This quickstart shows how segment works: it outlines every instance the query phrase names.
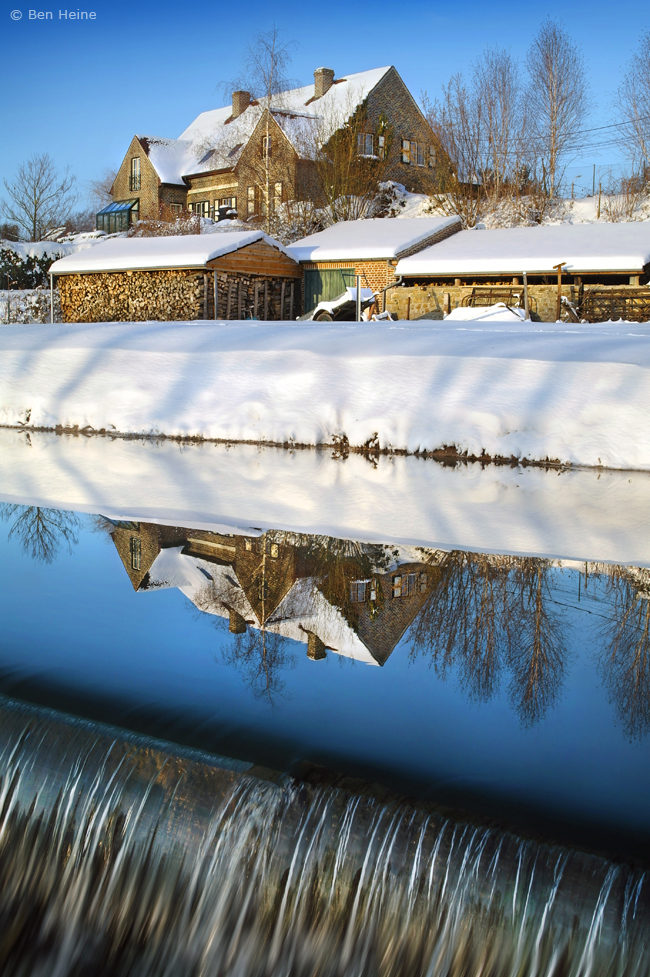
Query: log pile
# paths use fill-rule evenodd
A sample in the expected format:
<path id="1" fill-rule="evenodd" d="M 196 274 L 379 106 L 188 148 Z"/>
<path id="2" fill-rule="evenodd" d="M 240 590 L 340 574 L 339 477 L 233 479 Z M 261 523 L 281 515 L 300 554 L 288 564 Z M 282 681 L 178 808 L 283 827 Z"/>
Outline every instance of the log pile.
<path id="1" fill-rule="evenodd" d="M 138 271 L 61 275 L 57 280 L 64 322 L 163 321 L 214 319 L 214 271 L 178 269 L 165 271 Z M 300 282 L 294 278 L 276 278 L 229 271 L 217 271 L 218 304 L 216 318 L 233 320 L 251 318 L 266 320 L 292 319 L 300 313 Z"/>
<path id="2" fill-rule="evenodd" d="M 149 321 L 177 321 L 203 318 L 204 290 L 204 272 L 182 269 L 166 271 L 143 271 L 65 275 L 57 279 L 64 322 Z"/>

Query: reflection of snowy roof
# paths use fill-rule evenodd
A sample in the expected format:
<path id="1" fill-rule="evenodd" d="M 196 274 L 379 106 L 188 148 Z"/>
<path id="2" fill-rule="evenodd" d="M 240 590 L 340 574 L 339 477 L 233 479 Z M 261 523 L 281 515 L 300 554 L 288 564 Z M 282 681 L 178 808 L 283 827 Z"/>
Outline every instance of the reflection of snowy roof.
<path id="1" fill-rule="evenodd" d="M 299 261 L 359 260 L 396 258 L 405 251 L 420 244 L 441 231 L 456 224 L 460 227 L 459 217 L 443 217 L 391 219 L 379 218 L 336 223 L 322 231 L 308 236 L 292 244 L 291 250 Z"/>
<path id="2" fill-rule="evenodd" d="M 240 583 L 232 566 L 212 563 L 182 552 L 183 546 L 162 549 L 149 570 L 149 590 L 176 587 L 203 611 L 226 618 L 231 608 L 241 615 L 247 623 L 258 629 L 262 627 Z M 295 582 L 265 625 L 265 630 L 307 644 L 309 632 L 315 633 L 327 648 L 341 655 L 373 665 L 378 664 L 338 609 L 329 603 L 311 579 L 303 579 Z M 209 600 L 202 600 L 200 596 L 209 594 Z"/>
<path id="3" fill-rule="evenodd" d="M 80 254 L 71 255 L 54 262 L 50 270 L 54 275 L 111 271 L 177 268 L 202 268 L 210 261 L 262 240 L 292 257 L 290 253 L 278 242 L 258 230 L 234 231 L 223 234 L 194 235 L 136 238 L 113 238 L 105 241 Z"/>
<path id="4" fill-rule="evenodd" d="M 650 260 L 650 222 L 634 223 L 555 225 L 488 230 L 466 230 L 401 260 L 397 267 L 397 274 L 435 276 L 473 274 L 520 274 L 525 271 L 529 273 L 553 274 L 553 266 L 563 261 L 567 271 L 577 273 L 594 271 L 641 271 Z"/>
<path id="5" fill-rule="evenodd" d="M 250 105 L 237 119 L 232 119 L 232 105 L 202 112 L 183 132 L 178 139 L 163 139 L 156 137 L 139 137 L 162 182 L 183 185 L 183 176 L 236 166 L 245 145 L 250 138 L 264 110 L 264 101 Z M 271 109 L 275 119 L 299 153 L 307 152 L 307 145 L 311 140 L 314 122 L 322 123 L 324 128 L 332 131 L 343 123 L 390 69 L 383 67 L 349 75 L 336 81 L 320 99 L 314 99 L 315 90 L 312 84 L 281 93 L 271 100 Z M 210 150 L 216 151 L 208 156 Z"/>

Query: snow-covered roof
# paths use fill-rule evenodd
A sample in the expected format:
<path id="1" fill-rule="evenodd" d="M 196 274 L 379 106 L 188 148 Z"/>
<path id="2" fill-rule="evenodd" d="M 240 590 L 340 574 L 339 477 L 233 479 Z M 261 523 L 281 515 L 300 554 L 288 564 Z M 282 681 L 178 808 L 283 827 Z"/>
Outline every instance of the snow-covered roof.
<path id="1" fill-rule="evenodd" d="M 650 260 L 650 222 L 625 223 L 569 224 L 489 230 L 466 230 L 399 261 L 396 273 L 408 276 L 423 275 L 427 276 L 499 274 L 514 275 L 523 273 L 553 274 L 553 266 L 564 261 L 566 271 L 575 274 L 605 271 L 641 271 Z"/>
<path id="2" fill-rule="evenodd" d="M 291 257 L 291 253 L 278 242 L 258 230 L 248 230 L 219 234 L 134 238 L 111 238 L 82 253 L 66 256 L 53 263 L 49 271 L 55 275 L 115 271 L 190 268 L 203 268 L 210 261 L 262 240 Z"/>
<path id="3" fill-rule="evenodd" d="M 146 136 L 138 137 L 162 182 L 184 186 L 183 176 L 234 167 L 263 113 L 266 102 L 261 100 L 252 102 L 241 115 L 233 119 L 231 105 L 203 112 L 175 139 Z M 271 101 L 272 114 L 300 156 L 309 154 L 315 126 L 331 132 L 342 125 L 391 68 L 383 67 L 348 75 L 336 81 L 321 98 L 315 99 L 314 83 L 278 94 Z"/>
<path id="4" fill-rule="evenodd" d="M 294 242 L 291 246 L 292 253 L 301 262 L 310 261 L 391 259 L 427 240 L 447 228 L 457 225 L 460 230 L 460 218 L 453 216 L 403 219 L 378 218 L 337 223 L 321 231 Z"/>

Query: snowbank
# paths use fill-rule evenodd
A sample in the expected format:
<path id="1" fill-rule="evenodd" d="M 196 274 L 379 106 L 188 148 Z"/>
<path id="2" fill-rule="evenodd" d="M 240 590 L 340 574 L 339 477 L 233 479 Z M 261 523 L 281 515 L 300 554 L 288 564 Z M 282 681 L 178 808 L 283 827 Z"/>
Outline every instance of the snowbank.
<path id="1" fill-rule="evenodd" d="M 650 565 L 650 477 L 647 473 L 573 470 L 562 471 L 473 465 L 451 468 L 413 457 L 380 456 L 372 466 L 363 456 L 351 454 L 345 461 L 332 461 L 330 451 L 291 451 L 242 445 L 188 444 L 181 451 L 176 443 L 25 433 L 0 429 L 0 501 L 56 507 L 103 514 L 109 518 L 159 523 L 250 534 L 265 528 L 327 534 L 342 538 L 543 557 Z"/>
<path id="2" fill-rule="evenodd" d="M 312 445 L 347 439 L 351 445 L 377 444 L 381 448 L 429 451 L 450 444 L 470 453 L 558 460 L 575 464 L 650 469 L 650 326 L 627 323 L 574 326 L 506 322 L 436 323 L 429 320 L 409 323 L 157 323 L 6 327 L 0 331 L 0 424 L 52 427 L 56 425 L 245 441 L 297 442 Z"/>

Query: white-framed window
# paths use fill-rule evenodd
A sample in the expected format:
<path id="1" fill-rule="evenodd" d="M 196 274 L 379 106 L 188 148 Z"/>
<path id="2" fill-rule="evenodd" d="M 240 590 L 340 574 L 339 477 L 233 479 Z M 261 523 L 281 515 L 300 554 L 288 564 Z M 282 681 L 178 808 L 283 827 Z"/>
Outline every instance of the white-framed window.
<path id="1" fill-rule="evenodd" d="M 424 593 L 427 588 L 427 575 L 425 571 L 393 575 L 392 581 L 392 594 L 393 598 L 399 598 L 413 595 L 417 593 Z"/>
<path id="2" fill-rule="evenodd" d="M 141 540 L 137 537 L 130 537 L 130 544 L 131 566 L 133 570 L 141 570 Z"/>
<path id="3" fill-rule="evenodd" d="M 417 166 L 425 166 L 424 153 L 424 148 L 421 144 L 417 144 Z"/>
<path id="4" fill-rule="evenodd" d="M 176 214 L 180 214 L 182 210 L 182 205 L 183 204 L 174 202 L 169 204 L 171 212 Z"/>
<path id="5" fill-rule="evenodd" d="M 374 137 L 372 133 L 357 133 L 357 151 L 358 155 L 369 156 L 374 156 Z"/>
<path id="6" fill-rule="evenodd" d="M 410 140 L 402 139 L 401 142 L 401 162 L 404 164 L 410 164 L 411 160 L 411 144 Z"/>
<path id="7" fill-rule="evenodd" d="M 283 189 L 283 185 L 281 181 L 279 181 L 274 183 L 273 192 L 273 208 L 275 212 L 280 207 L 282 203 Z"/>
<path id="8" fill-rule="evenodd" d="M 253 216 L 256 212 L 256 192 L 254 186 L 249 186 L 247 189 L 247 212 L 248 216 Z"/>
<path id="9" fill-rule="evenodd" d="M 435 165 L 436 156 L 435 155 L 435 150 L 434 146 L 429 146 L 428 153 L 428 164 L 429 168 L 433 168 Z"/>
<path id="10" fill-rule="evenodd" d="M 263 158 L 271 158 L 272 154 L 272 134 L 263 136 L 262 142 L 262 154 Z"/>
<path id="11" fill-rule="evenodd" d="M 385 159 L 386 143 L 385 136 L 379 135 L 377 138 L 378 145 L 377 150 L 377 154 L 380 160 Z"/>
<path id="12" fill-rule="evenodd" d="M 362 603 L 368 601 L 375 601 L 377 597 L 377 587 L 375 579 L 369 579 L 365 580 L 350 581 L 350 601 L 353 603 Z"/>
<path id="13" fill-rule="evenodd" d="M 236 197 L 233 196 L 229 197 L 220 198 L 218 202 L 218 207 L 228 207 L 229 209 L 236 210 Z"/>
<path id="14" fill-rule="evenodd" d="M 131 159 L 129 184 L 130 190 L 141 190 L 141 162 L 139 157 L 135 157 Z"/>
<path id="15" fill-rule="evenodd" d="M 196 201 L 189 204 L 189 209 L 193 212 L 201 217 L 209 217 L 210 213 L 210 204 L 209 199 L 205 201 Z"/>

